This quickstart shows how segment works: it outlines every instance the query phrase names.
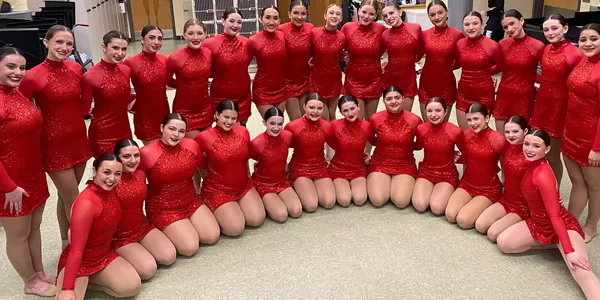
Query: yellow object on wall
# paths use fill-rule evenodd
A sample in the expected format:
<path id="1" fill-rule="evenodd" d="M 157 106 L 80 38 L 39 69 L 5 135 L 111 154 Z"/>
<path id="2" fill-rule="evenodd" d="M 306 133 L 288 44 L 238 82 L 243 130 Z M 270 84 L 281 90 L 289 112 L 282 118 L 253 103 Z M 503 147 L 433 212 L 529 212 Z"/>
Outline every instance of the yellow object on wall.
<path id="1" fill-rule="evenodd" d="M 169 29 L 173 29 L 172 21 L 171 6 L 170 0 L 130 0 L 131 10 L 131 15 L 134 31 L 141 31 L 143 27 L 149 24 L 157 25 L 159 27 L 164 30 Z"/>

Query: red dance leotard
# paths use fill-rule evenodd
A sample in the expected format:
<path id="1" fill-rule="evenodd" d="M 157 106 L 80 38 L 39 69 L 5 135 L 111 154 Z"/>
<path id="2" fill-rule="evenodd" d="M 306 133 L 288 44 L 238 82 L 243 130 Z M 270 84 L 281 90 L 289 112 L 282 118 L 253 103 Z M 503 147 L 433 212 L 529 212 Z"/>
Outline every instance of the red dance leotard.
<path id="1" fill-rule="evenodd" d="M 297 97 L 308 91 L 308 85 L 310 72 L 310 68 L 308 62 L 311 56 L 311 50 L 312 46 L 311 39 L 311 32 L 314 27 L 311 23 L 305 22 L 301 26 L 297 26 L 289 22 L 278 27 L 278 29 L 284 33 L 286 50 L 285 67 L 284 71 L 285 73 L 286 93 L 288 97 Z"/>
<path id="2" fill-rule="evenodd" d="M 250 51 L 256 58 L 257 70 L 252 87 L 252 100 L 257 105 L 275 105 L 287 100 L 285 84 L 285 63 L 286 51 L 284 33 L 280 31 L 271 33 L 264 30 L 250 37 L 248 46 Z"/>
<path id="3" fill-rule="evenodd" d="M 496 102 L 494 108 L 494 118 L 505 120 L 516 115 L 521 116 L 529 120 L 532 114 L 535 97 L 535 89 L 534 84 L 536 79 L 538 62 L 542 59 L 544 44 L 541 42 L 526 35 L 522 39 L 510 38 L 501 40 L 499 44 L 501 48 L 503 57 L 503 70 L 502 79 L 498 87 Z"/>
<path id="4" fill-rule="evenodd" d="M 491 114 L 493 111 L 495 91 L 491 75 L 502 70 L 502 53 L 498 44 L 489 38 L 482 36 L 476 38 L 469 38 L 461 39 L 457 44 L 457 57 L 456 61 L 457 65 L 462 67 L 461 77 L 458 84 L 457 101 L 457 110 L 466 111 L 473 103 L 482 103 Z"/>
<path id="5" fill-rule="evenodd" d="M 72 61 L 57 62 L 47 59 L 44 62 L 26 72 L 26 76 L 19 86 L 19 91 L 28 99 L 34 98 L 42 113 L 43 123 L 41 140 L 42 160 L 46 172 L 55 172 L 68 169 L 76 165 L 84 163 L 92 156 L 86 132 L 86 124 L 80 115 L 81 83 L 82 69 L 80 65 Z"/>
<path id="6" fill-rule="evenodd" d="M 392 86 L 399 87 L 403 92 L 405 97 L 414 98 L 418 93 L 415 65 L 416 62 L 420 61 L 424 54 L 422 32 L 420 24 L 403 22 L 399 26 L 390 28 L 383 33 L 381 37 L 384 49 L 388 52 L 388 62 L 384 70 L 383 79 L 383 89 Z"/>
<path id="7" fill-rule="evenodd" d="M 157 228 L 162 229 L 175 222 L 189 217 L 203 204 L 201 199 L 196 193 L 192 178 L 197 168 L 204 168 L 204 162 L 201 155 L 198 155 L 200 151 L 198 146 L 192 139 L 184 138 L 175 146 L 166 145 L 160 140 L 151 143 L 141 148 L 141 161 L 139 170 L 145 172 L 148 180 L 148 194 L 145 207 L 147 217 Z"/>
<path id="8" fill-rule="evenodd" d="M 424 45 L 424 51 L 426 59 L 421 74 L 419 85 L 419 102 L 424 103 L 431 97 L 442 97 L 448 106 L 452 105 L 455 101 L 456 93 L 456 79 L 453 72 L 453 68 L 456 54 L 456 43 L 465 36 L 462 31 L 450 26 L 446 26 L 441 28 L 435 27 L 426 30 L 422 33 Z"/>
<path id="9" fill-rule="evenodd" d="M 375 144 L 374 134 L 368 122 L 362 119 L 358 119 L 352 122 L 343 118 L 331 122 L 331 126 L 334 133 L 331 138 L 327 143 L 335 150 L 335 154 L 329 165 L 329 173 L 332 180 L 339 179 L 351 180 L 361 177 L 366 177 L 366 167 L 363 155 L 366 142 L 368 141 L 372 144 Z"/>
<path id="10" fill-rule="evenodd" d="M 583 55 L 579 49 L 566 40 L 546 46 L 541 63 L 542 74 L 539 80 L 540 86 L 536 94 L 536 98 L 530 124 L 534 128 L 543 129 L 551 136 L 555 138 L 561 138 L 563 133 L 567 111 L 567 101 L 568 97 L 567 84 L 567 79 L 572 70 L 582 59 Z"/>
<path id="11" fill-rule="evenodd" d="M 386 110 L 372 115 L 369 122 L 376 135 L 375 149 L 369 163 L 367 173 L 378 172 L 390 175 L 408 175 L 412 177 L 417 177 L 417 170 L 413 153 L 415 146 L 414 140 L 417 128 L 422 122 L 420 118 L 411 112 L 402 110 L 398 113 L 391 113 Z"/>
<path id="12" fill-rule="evenodd" d="M 312 29 L 311 38 L 313 47 L 312 60 L 311 62 L 313 65 L 310 71 L 310 92 L 319 94 L 325 99 L 338 98 L 342 91 L 342 74 L 339 63 L 341 52 L 346 46 L 346 39 L 342 33 L 338 30 L 330 31 L 323 27 Z"/>
<path id="13" fill-rule="evenodd" d="M 138 139 L 148 141 L 157 139 L 161 137 L 160 126 L 165 116 L 170 113 L 169 105 L 166 93 L 166 88 L 168 79 L 166 69 L 167 59 L 163 54 L 150 53 L 142 51 L 140 54 L 127 58 L 124 62 L 131 70 L 131 79 L 137 96 L 135 105 L 134 124 L 135 134 Z"/>
<path id="14" fill-rule="evenodd" d="M 247 129 L 242 126 L 234 126 L 227 132 L 220 127 L 216 126 L 197 135 L 195 140 L 200 146 L 201 152 L 198 154 L 202 159 L 206 158 L 206 167 L 208 174 L 202 185 L 202 198 L 212 211 L 216 211 L 221 206 L 229 202 L 236 201 L 242 198 L 252 187 L 252 182 L 248 174 L 248 169 L 247 165 L 249 157 L 250 138 Z"/>
<path id="15" fill-rule="evenodd" d="M 123 173 L 120 182 L 115 188 L 122 210 L 122 217 L 113 238 L 112 247 L 117 249 L 128 244 L 137 242 L 143 239 L 154 227 L 146 217 L 143 212 L 143 206 L 147 196 L 147 187 L 145 175 L 142 171 L 137 170 L 133 173 Z"/>
<path id="16" fill-rule="evenodd" d="M 567 230 L 573 230 L 580 234 L 583 239 L 584 235 L 583 231 L 577 219 L 570 213 L 559 203 L 558 194 L 556 187 L 556 180 L 553 172 L 546 159 L 541 159 L 531 163 L 524 175 L 520 187 L 527 202 L 531 217 L 525 220 L 531 234 L 534 239 L 543 244 L 555 244 L 560 242 L 566 254 L 574 252 Z"/>
<path id="17" fill-rule="evenodd" d="M 91 106 L 92 99 L 93 97 L 95 105 L 92 120 L 89 129 L 89 140 L 93 156 L 97 157 L 106 152 L 112 153 L 115 143 L 122 139 L 131 139 L 132 137 L 127 111 L 128 104 L 135 99 L 135 94 L 131 95 L 130 78 L 130 68 L 123 64 L 112 64 L 102 60 L 83 75 L 82 86 L 82 94 L 83 110 L 81 115 L 87 115 Z"/>
<path id="18" fill-rule="evenodd" d="M 6 86 L 0 84 L 0 217 L 17 217 L 29 214 L 46 201 L 49 196 L 47 183 L 41 158 L 40 139 L 42 128 L 42 116 L 33 103 L 24 97 L 17 89 Z M 14 191 L 19 186 L 28 193 L 30 197 L 23 197 L 21 213 L 10 212 L 10 207 L 5 207 L 5 193 Z"/>
<path id="19" fill-rule="evenodd" d="M 285 130 L 291 132 L 293 137 L 291 147 L 294 148 L 292 157 L 288 165 L 289 173 L 289 178 L 292 183 L 299 177 L 303 177 L 311 179 L 324 178 L 329 178 L 329 175 L 324 155 L 324 147 L 326 142 L 330 137 L 333 134 L 330 123 L 322 119 L 316 121 L 312 121 L 305 117 L 295 120 L 289 123 L 285 126 Z"/>
<path id="20" fill-rule="evenodd" d="M 386 29 L 384 25 L 377 23 L 372 23 L 364 27 L 357 21 L 347 23 L 342 27 L 341 32 L 345 35 L 347 44 L 346 48 L 350 59 L 347 65 L 344 86 L 344 94 L 349 94 L 354 96 L 359 99 L 379 99 L 383 90 L 382 82 L 381 65 L 380 59 L 384 51 L 381 42 L 381 36 Z"/>
<path id="21" fill-rule="evenodd" d="M 512 213 L 517 214 L 521 219 L 525 220 L 529 215 L 528 205 L 521 189 L 521 182 L 525 173 L 529 166 L 529 164 L 523 153 L 523 144 L 516 145 L 510 144 L 503 156 L 501 164 L 505 179 L 503 192 L 501 197 L 498 201 L 504 208 L 507 214 Z"/>
<path id="22" fill-rule="evenodd" d="M 251 113 L 251 80 L 248 72 L 248 68 L 252 60 L 252 56 L 248 48 L 248 38 L 241 36 L 230 36 L 224 33 L 208 39 L 202 45 L 212 51 L 212 74 L 213 80 L 210 87 L 210 94 L 212 98 L 214 107 L 224 100 L 232 100 L 238 104 L 239 110 L 238 121 L 242 123 L 247 121 Z"/>
<path id="23" fill-rule="evenodd" d="M 465 150 L 462 154 L 466 160 L 464 173 L 458 187 L 464 190 L 473 197 L 479 196 L 483 196 L 487 198 L 492 202 L 496 202 L 502 195 L 501 188 L 501 183 L 497 175 L 499 170 L 498 165 L 498 161 L 501 155 L 505 153 L 507 147 L 507 143 L 504 136 L 493 130 L 488 127 L 476 133 L 471 129 L 465 130 Z"/>
<path id="24" fill-rule="evenodd" d="M 212 54 L 208 48 L 192 49 L 188 46 L 177 50 L 168 57 L 167 66 L 167 75 L 170 81 L 169 85 L 177 89 L 173 103 L 173 112 L 177 112 L 186 117 L 187 121 L 187 131 L 204 129 L 210 127 L 214 120 L 213 111 L 213 104 L 209 92 L 209 79 L 211 75 L 212 58 Z M 175 80 L 173 80 L 173 74 L 175 74 Z"/>
<path id="25" fill-rule="evenodd" d="M 90 276 L 100 271 L 109 265 L 113 260 L 119 256 L 111 247 L 112 239 L 122 215 L 121 207 L 115 190 L 107 191 L 89 180 L 87 187 L 76 197 L 71 211 L 70 232 L 70 242 L 61 254 L 58 265 L 58 274 L 64 267 L 64 274 L 62 290 L 74 290 L 76 278 Z"/>
<path id="26" fill-rule="evenodd" d="M 462 152 L 464 148 L 464 136 L 463 131 L 454 124 L 445 121 L 436 125 L 430 122 L 426 122 L 418 126 L 416 130 L 416 149 L 424 149 L 424 159 L 419 164 L 417 178 L 422 178 L 434 183 L 444 182 L 450 184 L 455 188 L 459 185 L 459 175 L 455 163 L 455 145 Z"/>
<path id="27" fill-rule="evenodd" d="M 279 193 L 290 187 L 290 183 L 287 179 L 286 173 L 286 169 L 288 153 L 292 139 L 292 134 L 288 131 L 284 130 L 276 137 L 263 133 L 259 135 L 251 141 L 250 148 L 250 158 L 257 161 L 252 177 L 252 183 L 262 199 L 267 193 Z"/>
<path id="28" fill-rule="evenodd" d="M 564 155 L 570 158 L 582 166 L 589 166 L 589 162 L 588 158 L 590 151 L 600 152 L 600 54 L 590 58 L 586 57 L 575 67 L 568 78 L 567 84 L 568 88 L 568 107 L 563 136 L 563 140 L 561 151 Z"/>

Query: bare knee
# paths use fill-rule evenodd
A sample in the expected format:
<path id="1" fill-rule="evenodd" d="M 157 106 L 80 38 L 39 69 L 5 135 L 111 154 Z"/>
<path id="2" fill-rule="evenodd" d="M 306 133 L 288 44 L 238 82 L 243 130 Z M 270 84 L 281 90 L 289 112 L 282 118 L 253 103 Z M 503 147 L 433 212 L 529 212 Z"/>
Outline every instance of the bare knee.
<path id="1" fill-rule="evenodd" d="M 354 205 L 360 206 L 365 205 L 363 204 L 367 201 L 367 197 L 365 193 L 364 195 L 357 195 L 353 196 L 353 200 L 351 201 L 355 204 Z"/>
<path id="2" fill-rule="evenodd" d="M 478 232 L 482 234 L 486 234 L 488 231 L 490 226 L 486 221 L 481 218 L 478 218 L 475 222 L 475 227 Z M 460 224 L 459 225 L 460 227 Z"/>
<path id="3" fill-rule="evenodd" d="M 387 203 L 389 199 L 389 196 L 385 194 L 381 193 L 369 193 L 369 199 L 372 204 L 376 207 L 380 207 Z"/>
<path id="4" fill-rule="evenodd" d="M 119 285 L 112 287 L 108 287 L 116 294 L 112 296 L 114 296 L 117 298 L 125 298 L 132 297 L 140 293 L 141 289 L 141 281 L 140 277 L 136 275 L 134 276 L 125 276 L 119 279 Z"/>
<path id="5" fill-rule="evenodd" d="M 487 236 L 489 240 L 495 242 L 497 241 L 499 236 L 501 232 L 500 231 L 496 229 L 493 226 L 489 228 L 487 232 Z"/>
<path id="6" fill-rule="evenodd" d="M 301 216 L 302 214 L 302 206 L 299 202 L 298 204 L 295 204 L 287 208 L 288 210 L 288 214 L 293 218 L 297 218 Z"/>
<path id="7" fill-rule="evenodd" d="M 456 210 L 451 208 L 450 209 L 446 208 L 445 212 L 445 216 L 447 220 L 451 223 L 456 223 L 457 221 L 457 219 L 458 211 L 454 211 Z"/>
<path id="8" fill-rule="evenodd" d="M 166 266 L 170 265 L 174 263 L 176 259 L 177 252 L 173 246 L 169 245 L 169 247 L 163 247 L 156 252 L 159 252 L 154 254 L 154 258 L 158 264 Z"/>
<path id="9" fill-rule="evenodd" d="M 470 216 L 466 216 L 462 214 L 459 213 L 457 217 L 456 218 L 456 222 L 459 227 L 463 229 L 470 229 L 474 227 L 475 220 L 473 220 Z"/>
<path id="10" fill-rule="evenodd" d="M 140 265 L 135 267 L 136 271 L 138 274 L 141 280 L 147 280 L 153 277 L 155 274 L 157 270 L 157 265 L 155 261 L 153 260 L 144 260 Z"/>
<path id="11" fill-rule="evenodd" d="M 508 254 L 518 253 L 513 245 L 512 245 L 510 236 L 506 234 L 500 234 L 497 238 L 496 240 L 498 249 L 503 253 Z"/>
<path id="12" fill-rule="evenodd" d="M 327 193 L 323 198 L 320 202 L 320 205 L 327 209 L 328 209 L 332 208 L 335 204 L 336 202 L 336 198 L 334 193 Z M 348 202 L 349 204 L 349 201 Z"/>
<path id="13" fill-rule="evenodd" d="M 311 200 L 303 202 L 303 204 L 304 210 L 305 210 L 310 213 L 314 212 L 317 210 L 318 206 L 318 200 L 312 200 L 311 198 Z"/>
<path id="14" fill-rule="evenodd" d="M 181 255 L 188 257 L 195 255 L 198 252 L 199 248 L 199 241 L 196 239 L 187 239 L 184 241 L 179 243 L 179 245 L 175 245 L 177 252 Z"/>
<path id="15" fill-rule="evenodd" d="M 269 217 L 275 221 L 281 223 L 285 222 L 287 220 L 288 216 L 288 212 L 286 208 L 284 207 L 280 209 L 272 209 L 271 213 L 270 211 L 269 213 Z"/>
<path id="16" fill-rule="evenodd" d="M 221 232 L 217 224 L 217 226 L 213 228 L 206 229 L 202 232 L 202 236 L 200 236 L 200 243 L 210 245 L 215 244 L 220 238 L 220 236 Z"/>
<path id="17" fill-rule="evenodd" d="M 221 231 L 224 235 L 232 237 L 235 237 L 241 235 L 245 229 L 245 221 L 243 220 L 233 220 L 233 219 L 228 221 L 228 223 L 224 224 L 221 225 Z"/>
<path id="18" fill-rule="evenodd" d="M 344 207 L 348 207 L 350 204 L 352 200 L 352 198 L 351 194 L 340 194 L 342 195 L 337 195 L 337 202 L 340 206 Z"/>
<path id="19" fill-rule="evenodd" d="M 265 217 L 265 213 L 263 209 L 262 211 L 257 212 L 252 214 L 250 214 L 247 216 L 245 216 L 245 221 L 247 226 L 254 227 L 260 226 L 264 221 Z"/>
<path id="20" fill-rule="evenodd" d="M 424 199 L 413 199 L 412 204 L 415 209 L 420 212 L 425 212 L 429 206 L 429 202 Z"/>
<path id="21" fill-rule="evenodd" d="M 442 204 L 443 203 L 431 202 L 430 205 L 430 209 L 434 215 L 441 215 L 445 213 L 446 209 L 446 205 Z"/>

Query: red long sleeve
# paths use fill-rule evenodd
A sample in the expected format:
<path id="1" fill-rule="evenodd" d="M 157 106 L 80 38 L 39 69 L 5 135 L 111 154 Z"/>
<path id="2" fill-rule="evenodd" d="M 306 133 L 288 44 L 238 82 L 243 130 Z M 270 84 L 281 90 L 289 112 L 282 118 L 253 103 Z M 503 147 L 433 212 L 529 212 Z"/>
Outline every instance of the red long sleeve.
<path id="1" fill-rule="evenodd" d="M 92 101 L 93 97 L 93 91 L 94 81 L 100 81 L 102 77 L 102 74 L 87 75 L 90 72 L 86 73 L 87 76 L 83 76 L 81 83 L 81 108 L 82 106 L 81 112 L 81 116 L 84 117 L 88 115 L 91 108 Z"/>
<path id="2" fill-rule="evenodd" d="M 493 75 L 498 73 L 502 71 L 503 67 L 503 60 L 502 51 L 499 45 L 494 41 L 488 38 L 484 38 L 482 41 L 482 44 L 488 56 L 490 56 L 494 63 L 491 69 L 491 74 Z"/>
<path id="3" fill-rule="evenodd" d="M 0 193 L 8 193 L 14 191 L 17 187 L 16 183 L 11 179 L 6 170 L 1 162 L 0 163 Z"/>
<path id="4" fill-rule="evenodd" d="M 204 157 L 197 142 L 196 142 L 192 139 L 188 138 L 184 138 L 180 143 L 181 147 L 182 147 L 190 151 L 195 154 L 196 154 L 197 158 L 196 163 L 196 167 L 200 169 L 205 169 L 206 167 L 206 162 Z"/>

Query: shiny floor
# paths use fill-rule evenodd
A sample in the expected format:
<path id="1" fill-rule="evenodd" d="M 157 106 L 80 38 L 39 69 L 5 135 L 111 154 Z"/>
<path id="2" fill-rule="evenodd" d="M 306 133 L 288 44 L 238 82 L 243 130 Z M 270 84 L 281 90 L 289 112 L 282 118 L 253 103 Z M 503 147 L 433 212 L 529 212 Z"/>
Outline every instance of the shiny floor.
<path id="1" fill-rule="evenodd" d="M 280 224 L 268 220 L 259 228 L 249 229 L 239 238 L 222 238 L 216 245 L 204 247 L 193 258 L 179 258 L 173 266 L 159 269 L 155 277 L 143 284 L 142 293 L 135 299 L 490 299 L 583 299 L 583 295 L 575 283 L 557 250 L 532 251 L 521 255 L 504 255 L 484 236 L 473 230 L 463 230 L 430 213 L 419 213 L 410 207 L 401 211 L 390 204 L 378 209 L 368 204 L 362 207 L 323 209 Z M 55 214 L 56 208 L 56 189 L 50 185 L 51 195 L 47 203 L 42 228 L 45 266 L 48 273 L 55 274 L 61 246 Z M 0 251 L 0 299 L 37 299 L 22 295 L 22 283 L 6 258 L 4 251 Z M 600 238 L 587 245 L 591 262 L 597 271 L 600 267 Z M 255 108 L 248 124 L 249 133 L 254 137 L 264 130 Z M 162 53 L 168 54 L 185 44 L 166 40 Z M 560 184 L 563 195 L 567 198 L 571 188 L 567 178 Z M 86 299 L 112 299 L 105 294 L 89 292 Z M 131 45 L 130 52 L 134 54 L 140 51 L 139 45 Z M 0 248 L 4 248 L 4 234 L 0 234 Z M 85 178 L 90 178 L 91 160 Z M 416 152 L 417 161 L 422 159 L 422 152 Z M 175 91 L 169 91 L 169 100 L 173 99 Z"/>

